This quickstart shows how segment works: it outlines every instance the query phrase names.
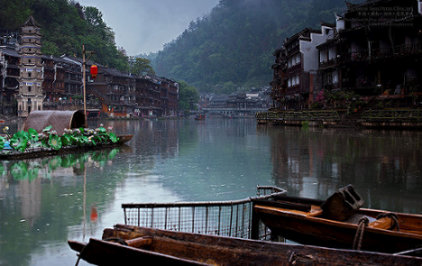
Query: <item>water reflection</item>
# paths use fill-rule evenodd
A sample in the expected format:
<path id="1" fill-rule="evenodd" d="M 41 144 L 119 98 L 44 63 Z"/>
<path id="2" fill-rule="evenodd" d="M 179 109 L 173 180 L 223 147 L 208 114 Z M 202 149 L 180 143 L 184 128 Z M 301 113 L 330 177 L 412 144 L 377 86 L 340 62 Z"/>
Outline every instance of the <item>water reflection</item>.
<path id="1" fill-rule="evenodd" d="M 14 181 L 20 181 L 27 180 L 30 182 L 37 178 L 50 179 L 55 176 L 62 176 L 67 175 L 80 174 L 87 165 L 102 168 L 108 163 L 110 164 L 112 159 L 116 156 L 120 149 L 117 148 L 109 150 L 102 150 L 83 153 L 70 154 L 58 156 L 35 159 L 14 161 L 4 161 L 0 162 L 0 172 L 3 177 L 12 177 Z"/>
<path id="2" fill-rule="evenodd" d="M 131 150 L 126 148 L 116 148 L 82 153 L 20 161 L 0 161 L 0 218 L 0 264 L 13 265 L 23 265 L 28 264 L 31 254 L 37 250 L 42 250 L 42 243 L 48 243 L 52 240 L 64 243 L 67 238 L 66 223 L 79 224 L 82 217 L 85 221 L 85 215 L 81 215 L 81 209 L 85 210 L 87 205 L 105 201 L 101 198 L 108 197 L 103 192 L 93 195 L 93 184 L 86 179 L 87 168 L 91 177 L 94 169 L 98 173 L 107 173 L 112 167 L 114 158 L 123 153 Z M 91 225 L 86 229 L 95 230 Z M 92 224 L 97 221 L 91 220 Z M 72 176 L 70 180 L 66 178 Z M 79 179 L 83 176 L 83 180 Z"/>
<path id="3" fill-rule="evenodd" d="M 66 244 L 67 239 L 82 240 L 91 237 L 101 237 L 103 228 L 124 222 L 121 203 L 138 202 L 159 202 L 224 200 L 241 199 L 254 195 L 256 185 L 277 185 L 287 189 L 290 194 L 323 199 L 341 186 L 352 183 L 366 200 L 368 206 L 396 211 L 421 212 L 419 192 L 422 188 L 421 169 L 417 159 L 421 157 L 421 132 L 384 132 L 358 131 L 272 127 L 257 127 L 254 119 L 208 119 L 200 122 L 192 120 L 152 121 L 102 121 L 105 127 L 112 126 L 115 133 L 122 134 L 133 134 L 129 150 L 122 150 L 110 157 L 111 149 L 104 153 L 84 153 L 77 155 L 25 161 L 25 165 L 17 161 L 0 162 L 0 265 L 55 265 L 59 262 L 68 265 L 75 264 L 76 257 Z M 90 127 L 99 126 L 93 123 Z"/>
<path id="4" fill-rule="evenodd" d="M 277 185 L 287 188 L 289 194 L 324 199 L 340 187 L 349 184 L 353 184 L 366 200 L 366 207 L 381 208 L 398 211 L 422 212 L 422 206 L 415 204 L 415 199 L 420 198 L 419 192 L 422 188 L 422 166 L 419 161 L 422 156 L 422 136 L 420 132 L 404 131 L 355 131 L 336 129 L 264 128 L 258 129 L 263 134 L 268 134 L 271 139 L 271 150 L 273 165 L 273 178 Z"/>

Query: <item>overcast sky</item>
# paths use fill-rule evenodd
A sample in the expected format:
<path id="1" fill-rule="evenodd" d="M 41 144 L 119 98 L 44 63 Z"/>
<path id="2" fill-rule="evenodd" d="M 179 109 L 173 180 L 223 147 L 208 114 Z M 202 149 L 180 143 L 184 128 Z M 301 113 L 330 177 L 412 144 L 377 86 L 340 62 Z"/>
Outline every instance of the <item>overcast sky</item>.
<path id="1" fill-rule="evenodd" d="M 163 45 L 173 40 L 185 30 L 191 21 L 209 14 L 212 8 L 218 4 L 219 0 L 119 0 L 76 0 L 83 6 L 95 6 L 102 12 L 105 23 L 115 31 L 116 42 L 117 46 L 124 48 L 130 56 L 137 55 L 143 53 L 155 52 L 162 49 Z"/>

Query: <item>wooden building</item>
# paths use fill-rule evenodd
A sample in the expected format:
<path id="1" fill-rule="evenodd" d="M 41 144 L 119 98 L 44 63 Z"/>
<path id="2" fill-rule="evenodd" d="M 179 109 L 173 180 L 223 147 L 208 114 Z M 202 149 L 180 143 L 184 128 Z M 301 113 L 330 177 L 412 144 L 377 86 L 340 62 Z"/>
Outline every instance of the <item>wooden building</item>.
<path id="1" fill-rule="evenodd" d="M 347 92 L 368 103 L 375 102 L 381 107 L 418 106 L 422 95 L 421 81 L 422 31 L 422 3 L 418 0 L 372 0 L 359 4 L 353 4 L 347 3 L 347 11 L 341 16 L 336 16 L 336 25 L 323 23 L 319 32 L 306 29 L 285 40 L 283 47 L 275 51 L 276 60 L 273 66 L 274 72 L 272 90 L 273 105 L 278 109 L 298 109 L 308 106 L 320 96 L 328 92 Z M 317 67 L 307 68 L 305 62 L 317 62 Z M 316 52 L 303 53 L 308 49 Z M 329 108 L 334 106 L 324 106 Z"/>
<path id="2" fill-rule="evenodd" d="M 29 17 L 21 29 L 20 36 L 20 45 L 8 43 L 8 39 L 0 37 L 0 112 L 7 114 L 17 114 L 21 117 L 27 117 L 32 110 L 73 110 L 83 108 L 83 86 L 82 59 L 69 56 L 63 56 L 59 58 L 51 56 L 42 56 L 41 51 L 41 39 L 40 30 L 33 17 Z M 179 85 L 175 81 L 165 78 L 153 76 L 136 76 L 97 64 L 100 72 L 95 80 L 91 78 L 89 71 L 90 67 L 95 62 L 87 61 L 86 69 L 87 108 L 100 109 L 108 116 L 124 117 L 137 116 L 172 116 L 177 114 Z"/>
<path id="3" fill-rule="evenodd" d="M 320 30 L 315 30 L 306 28 L 300 32 L 293 35 L 285 40 L 282 47 L 274 52 L 276 59 L 272 69 L 274 69 L 273 80 L 270 84 L 272 87 L 272 96 L 276 107 L 282 109 L 299 109 L 308 108 L 313 100 L 316 87 L 317 74 L 319 65 L 318 58 L 318 46 L 334 36 L 334 30 L 332 26 L 323 23 Z"/>
<path id="4" fill-rule="evenodd" d="M 339 52 L 339 59 L 336 66 L 341 69 L 341 89 L 352 90 L 362 96 L 382 96 L 386 98 L 403 98 L 416 96 L 422 94 L 421 81 L 422 74 L 421 67 L 422 51 L 421 47 L 422 41 L 422 18 L 418 10 L 418 1 L 412 0 L 393 0 L 389 1 L 373 1 L 359 5 L 348 5 L 348 11 L 344 14 L 345 28 L 339 31 L 337 42 L 337 48 Z M 362 14 L 362 10 L 368 10 L 371 14 Z M 371 16 L 370 19 L 364 20 L 365 16 Z M 404 104 L 410 104 L 404 100 Z"/>
<path id="5" fill-rule="evenodd" d="M 18 94 L 19 86 L 19 82 L 18 80 L 20 75 L 19 66 L 20 57 L 16 50 L 8 46 L 3 46 L 0 50 L 0 113 L 8 115 L 9 114 L 16 114 L 17 112 L 16 95 Z"/>

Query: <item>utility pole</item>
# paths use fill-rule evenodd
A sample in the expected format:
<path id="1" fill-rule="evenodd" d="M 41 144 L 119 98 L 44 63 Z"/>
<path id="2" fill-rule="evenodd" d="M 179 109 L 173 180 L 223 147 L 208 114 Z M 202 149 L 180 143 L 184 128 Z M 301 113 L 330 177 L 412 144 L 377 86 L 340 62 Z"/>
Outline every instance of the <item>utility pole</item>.
<path id="1" fill-rule="evenodd" d="M 87 119 L 86 102 L 86 62 L 85 53 L 86 53 L 85 49 L 85 45 L 83 43 L 82 47 L 83 67 L 83 95 L 84 107 L 84 111 L 85 127 L 87 127 Z"/>

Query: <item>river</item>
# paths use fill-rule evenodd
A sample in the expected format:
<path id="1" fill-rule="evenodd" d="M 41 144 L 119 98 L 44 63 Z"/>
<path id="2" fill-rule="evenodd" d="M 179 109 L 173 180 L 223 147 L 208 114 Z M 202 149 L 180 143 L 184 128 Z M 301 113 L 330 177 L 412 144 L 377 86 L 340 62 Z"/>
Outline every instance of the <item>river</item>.
<path id="1" fill-rule="evenodd" d="M 67 245 L 67 239 L 86 241 L 91 237 L 101 237 L 103 228 L 112 226 L 117 223 L 124 223 L 122 203 L 145 202 L 204 201 L 242 199 L 254 195 L 257 185 L 274 185 L 287 189 L 289 195 L 325 199 L 340 187 L 351 183 L 365 200 L 365 207 L 386 209 L 399 212 L 422 213 L 422 163 L 422 132 L 412 131 L 383 131 L 257 126 L 255 119 L 208 119 L 204 121 L 186 120 L 146 121 L 104 121 L 105 127 L 112 126 L 116 133 L 129 133 L 135 135 L 128 146 L 116 149 L 67 155 L 27 161 L 0 161 L 0 265 L 74 265 L 78 257 Z M 92 122 L 92 126 L 98 126 L 99 122 Z"/>

